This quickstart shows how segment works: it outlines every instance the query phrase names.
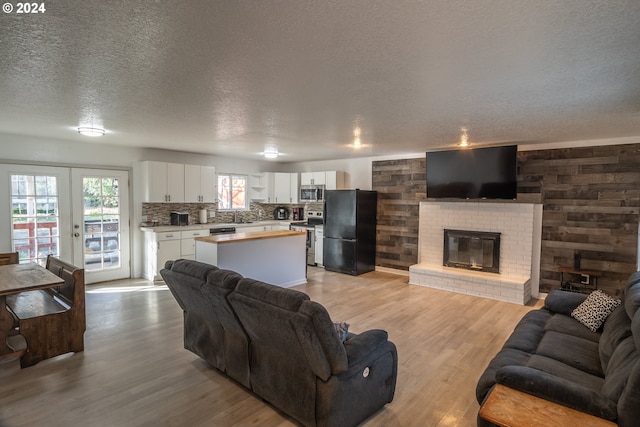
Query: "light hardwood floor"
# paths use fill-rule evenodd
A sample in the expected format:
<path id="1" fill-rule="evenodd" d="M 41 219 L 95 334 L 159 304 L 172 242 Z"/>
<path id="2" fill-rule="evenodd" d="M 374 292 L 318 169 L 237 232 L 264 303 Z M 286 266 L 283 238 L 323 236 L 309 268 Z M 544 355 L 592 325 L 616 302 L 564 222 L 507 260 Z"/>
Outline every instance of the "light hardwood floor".
<path id="1" fill-rule="evenodd" d="M 17 360 L 0 363 L 0 427 L 31 426 L 296 426 L 294 422 L 209 366 L 182 346 L 182 312 L 165 286 L 142 280 L 126 280 L 87 287 L 87 328 L 84 352 L 60 356 L 21 370 Z M 478 407 L 474 393 L 477 380 L 489 361 L 501 347 L 519 319 L 541 301 L 522 306 L 410 285 L 405 277 L 377 271 L 354 277 L 309 267 L 308 284 L 295 287 L 324 305 L 333 319 L 349 322 L 353 332 L 376 328 L 386 329 L 398 349 L 399 369 L 394 401 L 365 422 L 365 426 L 475 426 Z"/>

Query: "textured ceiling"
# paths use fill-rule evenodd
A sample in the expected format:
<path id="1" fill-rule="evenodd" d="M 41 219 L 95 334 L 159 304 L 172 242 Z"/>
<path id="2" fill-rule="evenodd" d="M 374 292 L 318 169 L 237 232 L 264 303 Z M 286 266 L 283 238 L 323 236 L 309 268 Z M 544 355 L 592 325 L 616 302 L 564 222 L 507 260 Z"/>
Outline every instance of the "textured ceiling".
<path id="1" fill-rule="evenodd" d="M 175 0 L 54 0 L 45 3 L 47 11 L 39 14 L 0 14 L 0 132 L 79 141 L 88 139 L 73 131 L 79 125 L 100 125 L 108 130 L 105 136 L 91 142 L 170 149 L 257 159 L 266 142 L 276 144 L 283 155 L 277 161 L 298 161 L 409 153 L 452 146 L 459 138 L 461 127 L 468 127 L 471 144 L 537 143 L 640 136 L 640 1 L 571 0 L 555 1 L 525 0 L 278 0 Z M 360 127 L 363 149 L 352 148 L 355 127 Z"/>

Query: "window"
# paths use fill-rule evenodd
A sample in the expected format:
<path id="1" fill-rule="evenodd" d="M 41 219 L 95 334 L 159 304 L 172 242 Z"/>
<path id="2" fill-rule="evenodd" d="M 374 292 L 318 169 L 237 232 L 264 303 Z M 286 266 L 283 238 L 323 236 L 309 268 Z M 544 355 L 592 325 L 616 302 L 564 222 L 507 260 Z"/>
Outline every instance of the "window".
<path id="1" fill-rule="evenodd" d="M 12 247 L 14 251 L 19 251 L 20 263 L 38 262 L 43 264 L 48 254 L 59 256 L 59 218 L 57 180 L 55 176 L 26 175 L 11 175 L 12 230 Z"/>
<path id="2" fill-rule="evenodd" d="M 221 210 L 248 209 L 247 184 L 247 175 L 222 174 L 218 174 L 218 209 Z"/>

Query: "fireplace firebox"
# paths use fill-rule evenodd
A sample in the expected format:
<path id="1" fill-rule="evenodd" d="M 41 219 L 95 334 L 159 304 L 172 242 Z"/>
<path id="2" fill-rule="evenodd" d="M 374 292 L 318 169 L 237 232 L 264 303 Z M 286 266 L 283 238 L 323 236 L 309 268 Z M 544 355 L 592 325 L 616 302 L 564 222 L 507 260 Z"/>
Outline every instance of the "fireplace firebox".
<path id="1" fill-rule="evenodd" d="M 445 266 L 485 272 L 499 273 L 500 246 L 500 233 L 445 229 L 444 236 L 443 266 Z"/>

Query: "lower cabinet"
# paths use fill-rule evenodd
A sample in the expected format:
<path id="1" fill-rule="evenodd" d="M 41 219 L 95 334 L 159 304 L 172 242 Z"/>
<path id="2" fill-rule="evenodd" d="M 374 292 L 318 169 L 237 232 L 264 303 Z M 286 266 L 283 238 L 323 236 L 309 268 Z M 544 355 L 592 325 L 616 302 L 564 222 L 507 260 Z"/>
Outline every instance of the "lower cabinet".
<path id="1" fill-rule="evenodd" d="M 144 277 L 149 280 L 163 280 L 159 273 L 168 260 L 174 260 L 182 258 L 187 259 L 195 259 L 195 237 L 204 236 L 209 235 L 209 229 L 204 230 L 191 230 L 168 232 L 152 232 L 148 231 L 144 233 L 145 239 L 145 260 Z"/>

